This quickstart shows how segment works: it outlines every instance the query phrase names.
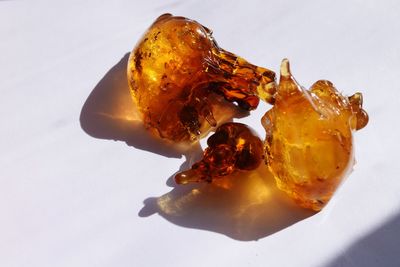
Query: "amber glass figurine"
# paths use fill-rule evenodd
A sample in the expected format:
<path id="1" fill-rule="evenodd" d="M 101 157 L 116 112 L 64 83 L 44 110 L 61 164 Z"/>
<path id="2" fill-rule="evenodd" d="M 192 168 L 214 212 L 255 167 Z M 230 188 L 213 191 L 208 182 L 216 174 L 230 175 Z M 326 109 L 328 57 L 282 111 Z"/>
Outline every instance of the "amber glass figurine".
<path id="1" fill-rule="evenodd" d="M 315 210 L 319 210 L 327 203 L 342 180 L 351 169 L 354 163 L 352 135 L 352 131 L 362 129 L 368 123 L 368 115 L 362 108 L 362 96 L 360 92 L 346 98 L 338 92 L 331 82 L 322 80 L 318 81 L 308 90 L 302 88 L 293 77 L 289 68 L 289 63 L 285 58 L 281 66 L 281 75 L 274 107 L 266 113 L 262 120 L 262 124 L 266 130 L 265 151 L 265 159 L 277 182 L 278 187 L 286 192 L 302 206 Z"/>
<path id="2" fill-rule="evenodd" d="M 203 181 L 210 182 L 214 180 L 240 170 L 254 170 L 260 165 L 263 155 L 263 144 L 259 137 L 249 128 L 245 124 L 229 122 L 224 124 L 217 128 L 216 132 L 210 136 L 207 142 L 208 146 L 204 152 L 204 156 L 202 160 L 194 164 L 191 169 L 180 173 L 175 176 L 175 181 L 179 184 L 186 184 L 192 182 L 199 182 Z"/>
<path id="3" fill-rule="evenodd" d="M 166 14 L 159 17 L 147 31 L 131 53 L 128 65 L 128 79 L 132 95 L 142 116 L 145 126 L 161 137 L 174 141 L 193 141 L 206 132 L 212 127 L 216 126 L 220 119 L 214 116 L 219 104 L 213 104 L 214 94 L 222 95 L 228 101 L 237 103 L 239 107 L 248 110 L 256 109 L 260 98 L 272 104 L 275 91 L 275 73 L 267 69 L 255 66 L 241 58 L 219 47 L 213 38 L 210 30 L 197 22 L 186 18 Z"/>

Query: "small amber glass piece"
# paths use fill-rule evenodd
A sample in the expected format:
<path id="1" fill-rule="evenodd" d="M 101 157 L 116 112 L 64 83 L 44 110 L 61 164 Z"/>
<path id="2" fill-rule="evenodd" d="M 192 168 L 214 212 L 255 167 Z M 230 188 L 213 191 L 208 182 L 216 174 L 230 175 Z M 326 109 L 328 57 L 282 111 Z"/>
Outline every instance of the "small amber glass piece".
<path id="1" fill-rule="evenodd" d="M 200 182 L 202 181 L 211 182 L 215 179 L 228 175 L 239 170 L 254 170 L 260 165 L 263 155 L 263 144 L 259 137 L 249 128 L 245 124 L 229 122 L 224 124 L 217 128 L 216 132 L 207 140 L 208 147 L 206 149 L 202 160 L 194 164 L 191 169 L 180 173 L 175 176 L 175 181 L 179 184 L 186 184 L 192 182 Z"/>
<path id="2" fill-rule="evenodd" d="M 212 100 L 216 98 L 209 95 L 216 94 L 222 95 L 229 102 L 235 102 L 242 108 L 246 110 L 256 109 L 260 98 L 272 104 L 275 88 L 275 73 L 267 69 L 255 66 L 243 59 L 219 47 L 213 38 L 210 30 L 197 22 L 186 18 L 166 14 L 159 17 L 147 31 L 131 53 L 128 65 L 128 79 L 132 95 L 142 116 L 144 125 L 158 135 L 164 138 L 175 141 L 185 141 L 196 140 L 200 135 L 204 134 L 212 127 L 216 126 L 221 119 L 215 116 L 219 103 Z"/>
<path id="3" fill-rule="evenodd" d="M 327 203 L 342 180 L 351 169 L 354 163 L 352 135 L 353 131 L 363 128 L 368 123 L 368 115 L 362 108 L 362 93 L 357 93 L 350 97 L 346 97 L 340 94 L 330 81 L 319 80 L 308 90 L 301 87 L 292 76 L 289 67 L 289 63 L 285 58 L 281 66 L 281 75 L 276 97 L 275 105 L 263 116 L 262 123 L 266 130 L 265 151 L 265 157 L 269 168 L 275 177 L 279 188 L 285 191 L 302 206 L 315 210 L 319 210 Z"/>

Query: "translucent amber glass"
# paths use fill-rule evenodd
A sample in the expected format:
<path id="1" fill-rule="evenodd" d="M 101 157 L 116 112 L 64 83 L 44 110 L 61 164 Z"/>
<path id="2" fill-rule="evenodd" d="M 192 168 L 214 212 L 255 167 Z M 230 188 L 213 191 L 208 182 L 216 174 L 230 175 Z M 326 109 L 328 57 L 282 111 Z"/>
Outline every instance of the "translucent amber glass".
<path id="1" fill-rule="evenodd" d="M 198 182 L 202 181 L 211 182 L 216 179 L 229 175 L 238 170 L 253 170 L 257 168 L 262 161 L 263 153 L 263 144 L 259 137 L 249 128 L 245 125 L 240 123 L 227 123 L 217 128 L 216 132 L 207 140 L 208 146 L 204 152 L 204 156 L 202 160 L 193 165 L 191 169 L 180 173 L 176 175 L 175 179 L 178 184 L 185 184 L 191 182 Z"/>
<path id="2" fill-rule="evenodd" d="M 216 97 L 212 94 L 220 94 L 229 102 L 235 102 L 242 108 L 248 110 L 255 109 L 259 102 L 259 98 L 272 103 L 275 90 L 275 73 L 267 69 L 255 66 L 241 58 L 219 47 L 213 38 L 210 30 L 195 21 L 182 17 L 166 14 L 159 17 L 147 31 L 131 53 L 128 65 L 128 78 L 132 95 L 142 116 L 145 126 L 156 134 L 164 138 L 175 141 L 186 141 L 195 140 L 219 122 L 221 118 L 215 117 L 220 102 L 211 101 Z"/>
<path id="3" fill-rule="evenodd" d="M 266 162 L 276 179 L 278 187 L 285 191 L 301 205 L 314 210 L 319 210 L 327 203 L 342 180 L 352 168 L 354 162 L 352 132 L 364 127 L 368 121 L 367 113 L 362 109 L 362 93 L 357 93 L 350 97 L 345 97 L 338 92 L 331 82 L 322 80 L 318 81 L 308 90 L 301 88 L 291 74 L 288 60 L 283 60 L 281 67 L 281 75 L 274 107 L 266 113 L 262 120 L 262 124 L 266 130 L 265 151 Z"/>

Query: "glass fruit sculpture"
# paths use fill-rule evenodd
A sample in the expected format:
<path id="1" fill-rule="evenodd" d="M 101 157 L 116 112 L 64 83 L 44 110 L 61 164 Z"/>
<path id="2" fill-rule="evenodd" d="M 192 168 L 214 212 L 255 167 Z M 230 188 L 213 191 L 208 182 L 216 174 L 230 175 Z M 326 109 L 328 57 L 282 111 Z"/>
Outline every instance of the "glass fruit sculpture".
<path id="1" fill-rule="evenodd" d="M 219 47 L 212 36 L 212 32 L 197 22 L 186 18 L 164 14 L 153 23 L 133 50 L 129 58 L 127 74 L 132 96 L 142 116 L 143 122 L 146 127 L 158 136 L 176 142 L 197 140 L 199 136 L 207 133 L 210 128 L 216 126 L 220 119 L 214 116 L 219 107 L 218 102 L 213 101 L 215 94 L 222 95 L 227 101 L 234 102 L 241 108 L 247 110 L 255 109 L 259 102 L 259 98 L 273 104 L 273 95 L 275 91 L 275 73 L 267 69 L 255 66 L 243 59 Z"/>
<path id="2" fill-rule="evenodd" d="M 180 173 L 175 176 L 175 181 L 179 184 L 186 184 L 192 182 L 211 182 L 221 177 L 229 175 L 236 171 L 247 171 L 256 169 L 262 161 L 263 155 L 263 144 L 259 137 L 248 127 L 245 124 L 229 122 L 224 124 L 217 128 L 216 132 L 210 136 L 207 142 L 208 146 L 204 152 L 203 159 L 193 165 L 191 169 Z"/>
<path id="3" fill-rule="evenodd" d="M 359 92 L 347 98 L 338 92 L 331 82 L 324 80 L 317 81 L 309 90 L 302 88 L 293 77 L 290 71 L 289 62 L 285 58 L 281 66 L 281 74 L 274 105 L 262 118 L 262 123 L 266 131 L 265 150 L 265 159 L 276 180 L 278 187 L 290 195 L 301 206 L 315 210 L 319 210 L 327 203 L 342 180 L 352 168 L 354 163 L 352 132 L 363 128 L 368 122 L 368 115 L 362 108 L 362 96 Z"/>
<path id="4" fill-rule="evenodd" d="M 164 14 L 153 23 L 130 54 L 127 71 L 131 94 L 142 117 L 145 127 L 158 136 L 174 142 L 188 142 L 195 141 L 221 122 L 224 111 L 222 102 L 215 99 L 224 99 L 245 110 L 251 110 L 257 108 L 260 99 L 274 105 L 263 117 L 261 122 L 266 131 L 266 137 L 264 144 L 251 129 L 241 123 L 227 123 L 217 128 L 216 132 L 207 140 L 208 146 L 204 152 L 203 159 L 193 165 L 191 169 L 177 174 L 174 178 L 179 185 L 194 182 L 216 182 L 224 179 L 217 179 L 239 171 L 248 171 L 256 169 L 264 158 L 280 189 L 284 191 L 301 206 L 318 211 L 327 203 L 341 182 L 351 170 L 354 163 L 353 146 L 353 132 L 366 126 L 368 122 L 368 115 L 362 108 L 362 95 L 358 92 L 348 98 L 337 91 L 331 82 L 324 80 L 317 81 L 308 91 L 300 86 L 291 74 L 288 59 L 283 59 L 281 66 L 279 87 L 275 82 L 275 73 L 267 69 L 250 64 L 245 60 L 219 47 L 214 39 L 210 30 L 197 22 L 186 18 Z"/>

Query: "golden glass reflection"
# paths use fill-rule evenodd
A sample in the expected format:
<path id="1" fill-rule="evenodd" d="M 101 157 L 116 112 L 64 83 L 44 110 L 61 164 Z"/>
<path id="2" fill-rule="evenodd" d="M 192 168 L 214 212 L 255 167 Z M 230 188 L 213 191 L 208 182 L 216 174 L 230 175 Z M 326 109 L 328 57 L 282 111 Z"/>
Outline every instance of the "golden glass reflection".
<path id="1" fill-rule="evenodd" d="M 218 232 L 238 240 L 256 240 L 278 231 L 315 213 L 298 207 L 281 191 L 274 184 L 274 180 L 266 165 L 262 164 L 255 170 L 250 172 L 238 172 L 226 177 L 222 177 L 211 184 L 207 183 L 199 183 L 176 187 L 170 192 L 156 199 L 155 203 L 157 211 L 160 215 L 176 224 L 187 227 L 203 229 Z"/>

